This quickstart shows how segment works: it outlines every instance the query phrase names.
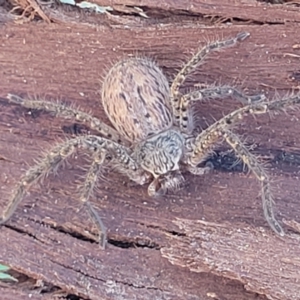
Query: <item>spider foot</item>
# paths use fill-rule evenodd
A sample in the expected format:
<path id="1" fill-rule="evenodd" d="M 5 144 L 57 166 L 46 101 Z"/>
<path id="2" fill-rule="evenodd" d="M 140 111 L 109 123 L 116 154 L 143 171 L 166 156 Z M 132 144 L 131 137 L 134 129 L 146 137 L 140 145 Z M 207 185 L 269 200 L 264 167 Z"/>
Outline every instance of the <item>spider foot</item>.
<path id="1" fill-rule="evenodd" d="M 87 208 L 89 213 L 96 225 L 99 231 L 99 236 L 98 240 L 99 244 L 102 249 L 105 249 L 106 244 L 107 240 L 107 232 L 106 228 L 103 223 L 100 217 L 94 208 L 89 201 L 87 201 L 84 203 Z"/>
<path id="2" fill-rule="evenodd" d="M 246 39 L 246 38 L 250 36 L 250 33 L 248 32 L 241 32 L 237 34 L 236 39 L 238 41 L 242 41 Z"/>

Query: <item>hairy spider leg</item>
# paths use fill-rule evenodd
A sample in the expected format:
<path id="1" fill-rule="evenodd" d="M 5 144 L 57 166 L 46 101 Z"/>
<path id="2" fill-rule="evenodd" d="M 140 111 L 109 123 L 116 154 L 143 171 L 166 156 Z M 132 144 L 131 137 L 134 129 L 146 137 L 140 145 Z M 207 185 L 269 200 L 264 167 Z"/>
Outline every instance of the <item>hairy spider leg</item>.
<path id="1" fill-rule="evenodd" d="M 171 101 L 173 109 L 174 119 L 175 125 L 179 126 L 180 114 L 181 114 L 180 109 L 180 97 L 181 95 L 179 89 L 190 73 L 195 70 L 197 66 L 201 63 L 208 54 L 214 51 L 217 51 L 221 49 L 233 46 L 239 42 L 244 40 L 251 34 L 247 32 L 239 32 L 236 37 L 227 39 L 222 41 L 216 41 L 208 44 L 198 51 L 183 67 L 176 76 L 172 83 L 170 90 L 171 92 Z"/>
<path id="2" fill-rule="evenodd" d="M 269 177 L 255 155 L 251 154 L 247 148 L 238 137 L 229 130 L 235 123 L 242 120 L 246 116 L 251 114 L 252 115 L 261 114 L 274 111 L 282 110 L 300 104 L 300 94 L 295 96 L 268 102 L 263 102 L 253 103 L 237 110 L 225 116 L 221 119 L 217 121 L 199 134 L 194 140 L 190 142 L 189 148 L 193 150 L 187 154 L 187 163 L 194 167 L 195 167 L 206 159 L 219 139 L 223 137 L 226 141 L 233 149 L 238 157 L 242 160 L 255 175 L 261 183 L 262 189 L 262 198 L 264 214 L 267 221 L 271 228 L 278 234 L 282 236 L 284 235 L 284 231 L 276 219 L 273 210 L 273 198 L 270 189 Z"/>
<path id="3" fill-rule="evenodd" d="M 130 150 L 114 142 L 98 136 L 90 135 L 85 136 L 80 136 L 66 141 L 55 146 L 35 165 L 28 170 L 17 185 L 7 206 L 2 213 L 0 220 L 0 224 L 2 224 L 10 218 L 23 198 L 27 190 L 38 180 L 57 168 L 62 162 L 73 154 L 77 148 L 83 148 L 93 153 L 97 153 L 99 157 L 95 156 L 91 167 L 88 172 L 86 181 L 82 190 L 80 199 L 87 207 L 100 232 L 100 241 L 102 246 L 105 246 L 106 230 L 100 218 L 90 203 L 88 203 L 89 197 L 100 166 L 103 161 L 103 157 L 98 153 L 105 151 L 111 156 L 115 164 L 117 171 L 126 175 L 132 180 L 142 185 L 149 181 L 149 176 L 141 169 L 130 155 Z"/>
<path id="4" fill-rule="evenodd" d="M 239 91 L 233 87 L 229 86 L 215 86 L 193 91 L 187 94 L 181 96 L 179 100 L 180 108 L 180 118 L 179 122 L 181 131 L 185 133 L 190 133 L 194 128 L 189 124 L 193 124 L 193 115 L 190 111 L 189 106 L 191 102 L 207 100 L 222 99 L 229 97 L 233 98 L 245 105 L 265 100 L 265 95 L 261 94 L 252 96 L 248 96 Z"/>
<path id="5" fill-rule="evenodd" d="M 100 134 L 107 138 L 112 140 L 120 144 L 128 145 L 128 144 L 120 134 L 114 129 L 97 118 L 89 114 L 79 110 L 71 107 L 65 104 L 57 103 L 46 101 L 26 99 L 13 94 L 8 94 L 7 97 L 10 103 L 13 103 L 29 109 L 41 110 L 66 119 L 73 119 L 90 125 L 91 128 L 95 130 Z"/>

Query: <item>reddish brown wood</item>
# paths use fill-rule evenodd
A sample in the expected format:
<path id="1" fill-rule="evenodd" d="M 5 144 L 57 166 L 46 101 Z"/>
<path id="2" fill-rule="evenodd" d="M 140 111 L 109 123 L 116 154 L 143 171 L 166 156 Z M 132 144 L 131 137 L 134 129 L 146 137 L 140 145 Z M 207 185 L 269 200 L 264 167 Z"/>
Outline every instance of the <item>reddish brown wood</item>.
<path id="1" fill-rule="evenodd" d="M 0 263 L 5 263 L 18 272 L 51 287 L 55 286 L 66 295 L 74 295 L 87 299 L 300 299 L 299 288 L 299 225 L 300 217 L 298 173 L 298 163 L 289 164 L 274 160 L 269 169 L 275 192 L 278 217 L 293 225 L 293 230 L 286 225 L 287 236 L 283 239 L 274 236 L 263 217 L 259 192 L 259 185 L 252 174 L 226 173 L 215 171 L 210 175 L 199 178 L 186 174 L 187 182 L 184 188 L 161 199 L 152 199 L 147 196 L 146 187 L 136 187 L 118 174 L 108 173 L 106 181 L 101 181 L 92 201 L 109 230 L 109 243 L 106 251 L 101 251 L 94 241 L 97 233 L 85 210 L 81 208 L 76 196 L 76 187 L 84 173 L 80 168 L 88 163 L 78 155 L 64 168 L 59 170 L 57 177 L 50 176 L 31 190 L 7 225 L 0 228 Z M 7 93 L 36 96 L 54 100 L 65 100 L 107 121 L 100 104 L 101 79 L 109 66 L 119 58 L 138 54 L 154 58 L 171 80 L 179 67 L 205 41 L 234 35 L 240 31 L 250 31 L 251 37 L 236 47 L 214 54 L 184 83 L 187 89 L 199 83 L 218 83 L 242 85 L 249 94 L 263 91 L 272 98 L 275 90 L 282 96 L 299 86 L 300 37 L 297 23 L 273 25 L 248 25 L 213 27 L 203 27 L 200 22 L 190 22 L 187 27 L 175 22 L 164 26 L 154 25 L 127 28 L 113 24 L 94 27 L 82 24 L 69 26 L 58 24 L 33 23 L 18 25 L 7 23 L 1 27 L 0 48 L 1 69 L 0 74 L 0 139 L 1 189 L 0 208 L 4 207 L 17 180 L 39 154 L 67 135 L 61 130 L 65 126 L 71 126 L 73 122 L 53 118 L 47 114 L 28 111 L 10 104 L 4 99 Z M 300 144 L 299 112 L 295 110 L 274 117 L 264 116 L 243 120 L 236 130 L 257 146 L 254 150 L 269 159 L 280 151 L 297 152 Z M 202 125 L 240 106 L 234 100 L 198 104 Z M 3 289 L 8 296 L 11 292 L 15 299 L 25 299 L 33 285 L 22 288 L 19 283 L 9 289 Z M 36 293 L 36 299 L 53 299 L 57 291 L 50 290 L 42 294 Z M 283 13 L 291 7 L 277 6 Z M 257 4 L 252 11 L 256 15 Z"/>
<path id="2" fill-rule="evenodd" d="M 206 19 L 210 18 L 214 21 L 237 20 L 250 23 L 254 22 L 275 24 L 289 22 L 299 22 L 300 18 L 299 13 L 299 9 L 297 6 L 297 1 L 281 1 L 286 3 L 283 5 L 272 5 L 267 1 L 245 0 L 237 1 L 227 0 L 221 1 L 207 0 L 203 1 L 195 0 L 179 0 L 181 1 L 173 0 L 162 1 L 156 0 L 101 0 L 93 0 L 90 2 L 97 3 L 102 6 L 110 6 L 117 11 L 119 10 L 124 11 L 124 7 L 136 7 L 140 8 L 149 15 L 154 14 L 162 18 L 171 14 L 178 15 L 197 15 Z"/>

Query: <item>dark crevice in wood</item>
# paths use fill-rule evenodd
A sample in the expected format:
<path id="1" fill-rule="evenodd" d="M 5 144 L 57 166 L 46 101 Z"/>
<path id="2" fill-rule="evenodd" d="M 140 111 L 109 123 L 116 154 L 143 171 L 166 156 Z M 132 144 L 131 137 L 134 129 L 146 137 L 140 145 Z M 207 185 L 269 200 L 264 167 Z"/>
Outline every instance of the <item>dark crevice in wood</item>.
<path id="1" fill-rule="evenodd" d="M 70 300 L 80 300 L 84 299 L 80 297 L 72 294 L 70 294 L 66 296 L 65 299 Z"/>
<path id="2" fill-rule="evenodd" d="M 118 240 L 108 239 L 107 243 L 114 245 L 116 247 L 125 249 L 132 248 L 140 247 L 139 245 L 133 242 L 125 241 L 127 240 Z M 155 248 L 153 247 L 146 247 L 149 248 Z"/>
<path id="3" fill-rule="evenodd" d="M 279 25 L 284 23 L 275 21 L 271 22 L 264 22 L 251 19 L 244 19 L 236 17 L 227 18 L 221 15 L 209 15 L 198 13 L 192 12 L 188 10 L 174 10 L 170 9 L 168 10 L 158 9 L 148 8 L 150 7 L 138 6 L 144 12 L 151 18 L 158 19 L 156 20 L 161 20 L 172 17 L 178 17 L 186 20 L 190 19 L 191 21 L 197 17 L 198 23 L 202 19 L 206 24 L 208 20 L 212 24 L 223 24 L 232 23 L 235 25 L 246 25 L 244 24 L 251 25 Z M 110 13 L 121 16 L 127 15 L 122 12 L 113 11 Z"/>
<path id="4" fill-rule="evenodd" d="M 146 248 L 151 249 L 160 250 L 161 246 L 156 243 L 139 237 L 138 239 L 127 239 L 122 236 L 112 235 L 114 236 L 109 236 L 107 243 L 119 248 L 125 249 L 134 248 L 132 249 L 139 248 Z M 30 218 L 27 218 L 31 221 L 42 226 L 46 226 L 60 233 L 66 234 L 76 239 L 94 244 L 97 244 L 96 237 L 95 239 L 89 238 L 81 233 L 62 226 L 56 226 L 52 224 L 49 224 L 43 221 L 34 220 Z M 39 239 L 35 236 L 19 228 L 8 225 L 4 225 L 7 227 L 20 233 L 25 234 L 43 243 L 43 241 Z M 168 232 L 174 235 L 178 236 L 185 235 L 176 232 Z"/>
<path id="5" fill-rule="evenodd" d="M 74 123 L 70 125 L 63 125 L 62 127 L 62 131 L 67 134 L 75 135 L 88 134 L 90 132 L 90 128 L 89 127 L 79 123 Z"/>
<path id="6" fill-rule="evenodd" d="M 299 170 L 291 167 L 300 167 L 300 153 L 294 152 L 289 152 L 281 150 L 269 149 L 256 149 L 256 154 L 258 157 L 262 157 L 264 162 L 273 167 L 281 170 L 282 172 L 284 167 L 284 173 L 293 173 Z M 237 158 L 232 150 L 217 150 L 212 153 L 210 158 L 206 162 L 211 162 L 215 170 L 226 172 L 230 172 L 247 173 L 248 169 L 239 158 Z"/>
<path id="7" fill-rule="evenodd" d="M 61 226 L 52 226 L 46 225 L 59 232 L 68 235 L 77 239 L 83 241 L 95 244 L 96 243 L 97 243 L 96 241 L 90 238 L 88 238 L 80 233 L 72 230 L 69 230 Z"/>
<path id="8" fill-rule="evenodd" d="M 78 296 L 73 294 L 70 294 L 65 297 L 60 299 L 73 300 L 84 300 L 84 298 Z"/>
<path id="9" fill-rule="evenodd" d="M 14 231 L 19 233 L 24 234 L 42 243 L 44 243 L 43 241 L 38 238 L 34 235 L 26 231 L 26 227 L 23 227 L 23 228 L 10 225 L 11 224 L 5 224 L 1 226 L 6 227 Z"/>
<path id="10" fill-rule="evenodd" d="M 174 236 L 179 236 L 177 237 L 183 236 L 181 237 L 186 236 L 184 233 L 181 233 L 174 231 L 164 231 Z"/>
<path id="11" fill-rule="evenodd" d="M 131 241 L 124 239 L 122 240 L 120 236 L 119 239 L 109 237 L 107 243 L 119 248 L 127 249 L 132 248 L 146 248 L 151 249 L 160 250 L 160 246 L 159 245 L 155 243 L 144 239 L 136 241 Z"/>
<path id="12" fill-rule="evenodd" d="M 185 234 L 177 231 L 171 230 L 166 230 L 166 229 L 159 226 L 152 225 L 143 223 L 144 222 L 139 222 L 137 223 L 143 226 L 145 226 L 150 229 L 157 229 L 162 232 L 165 233 L 169 234 L 173 236 L 180 237 L 184 237 L 187 235 Z"/>
<path id="13" fill-rule="evenodd" d="M 165 20 L 165 23 L 171 23 L 174 18 L 179 21 L 192 22 L 196 21 L 205 24 L 218 25 L 223 24 L 246 25 L 280 25 L 284 24 L 284 21 L 262 21 L 251 19 L 241 18 L 234 16 L 227 17 L 222 15 L 213 15 L 195 12 L 187 9 L 173 9 L 171 8 L 166 10 L 158 7 L 146 6 L 139 6 L 123 5 L 121 6 L 113 6 L 113 10 L 108 12 L 111 16 L 136 18 L 137 21 L 140 20 L 146 23 L 153 23 L 153 21 L 161 23 Z M 87 9 L 80 9 L 79 7 L 71 5 L 59 3 L 60 4 L 52 4 L 51 11 L 59 11 L 63 17 L 64 12 L 69 13 L 73 11 L 75 13 L 89 16 L 93 15 L 97 18 L 103 18 L 104 14 L 100 14 Z M 13 13 L 17 15 L 22 15 L 23 11 L 20 8 Z M 32 21 L 40 21 L 41 17 L 37 15 Z M 143 17 L 139 12 L 140 11 L 148 17 L 148 18 Z M 43 5 L 40 1 L 41 8 L 43 11 Z M 270 3 L 273 1 L 262 1 L 259 1 Z M 289 3 L 288 1 L 283 3 Z M 272 4 L 278 4 L 277 2 Z M 128 8 L 128 11 L 125 9 Z M 45 12 L 47 14 L 46 9 Z"/>
<path id="14" fill-rule="evenodd" d="M 49 224 L 43 221 L 41 221 L 30 219 L 30 220 L 39 225 L 48 227 L 60 233 L 62 233 L 66 235 L 68 235 L 76 239 L 94 244 L 98 244 L 96 240 L 95 242 L 96 236 L 95 239 L 89 238 L 86 236 L 77 231 L 72 230 L 72 229 L 61 226 L 56 226 L 52 224 Z"/>
<path id="15" fill-rule="evenodd" d="M 300 164 L 300 153 L 294 152 L 280 151 L 276 150 L 278 151 L 274 151 L 275 157 L 274 156 L 274 161 L 277 165 L 279 163 L 283 164 L 287 164 L 289 166 L 299 166 Z"/>
<path id="16" fill-rule="evenodd" d="M 282 5 L 286 4 L 287 5 L 300 6 L 300 2 L 298 2 L 294 0 L 257 0 L 258 2 L 262 2 L 267 3 L 273 5 Z"/>

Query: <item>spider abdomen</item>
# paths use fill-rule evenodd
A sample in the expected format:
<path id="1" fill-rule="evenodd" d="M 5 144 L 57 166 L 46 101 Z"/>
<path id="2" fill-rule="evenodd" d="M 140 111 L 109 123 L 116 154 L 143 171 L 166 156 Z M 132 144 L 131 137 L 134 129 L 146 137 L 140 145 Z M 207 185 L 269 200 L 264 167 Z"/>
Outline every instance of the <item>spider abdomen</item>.
<path id="1" fill-rule="evenodd" d="M 139 142 L 152 135 L 171 128 L 173 124 L 173 117 L 170 100 L 170 94 L 168 81 L 160 69 L 150 59 L 136 58 L 123 60 L 114 65 L 105 77 L 102 88 L 102 101 L 104 109 L 115 129 L 127 139 L 131 142 Z"/>

